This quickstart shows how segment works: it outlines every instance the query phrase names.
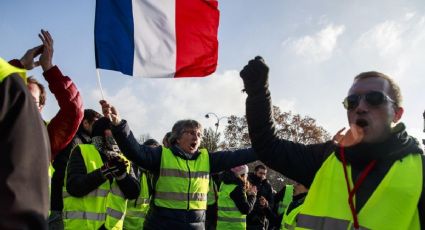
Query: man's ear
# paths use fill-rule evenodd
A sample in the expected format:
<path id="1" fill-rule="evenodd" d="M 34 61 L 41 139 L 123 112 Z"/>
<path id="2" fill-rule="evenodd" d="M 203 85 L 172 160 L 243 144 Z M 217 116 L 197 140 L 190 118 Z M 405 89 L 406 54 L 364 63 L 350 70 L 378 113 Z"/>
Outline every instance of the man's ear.
<path id="1" fill-rule="evenodd" d="M 396 109 L 395 107 L 395 112 L 393 120 L 394 123 L 397 123 L 401 118 L 404 112 L 404 109 L 401 107 L 397 107 Z"/>

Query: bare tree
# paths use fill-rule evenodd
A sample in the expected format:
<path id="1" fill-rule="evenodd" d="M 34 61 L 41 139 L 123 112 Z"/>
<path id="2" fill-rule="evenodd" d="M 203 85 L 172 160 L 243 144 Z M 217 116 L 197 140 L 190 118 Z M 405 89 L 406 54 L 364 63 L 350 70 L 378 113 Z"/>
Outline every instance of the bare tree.
<path id="1" fill-rule="evenodd" d="M 321 143 L 331 139 L 331 135 L 322 127 L 316 124 L 316 120 L 308 116 L 303 117 L 299 114 L 293 114 L 291 111 L 287 112 L 282 112 L 279 107 L 273 105 L 273 118 L 275 122 L 276 133 L 278 137 L 299 143 L 310 144 Z M 232 115 L 229 119 L 230 121 L 224 131 L 224 140 L 221 144 L 222 148 L 232 149 L 237 148 L 246 147 L 251 145 L 246 118 L 245 116 L 239 117 Z M 278 190 L 290 180 L 284 177 L 280 174 L 268 168 L 268 178 L 275 189 Z M 251 170 L 256 165 L 260 164 L 262 162 L 255 162 L 249 165 Z"/>
<path id="2" fill-rule="evenodd" d="M 205 128 L 203 132 L 203 135 L 200 146 L 203 148 L 205 148 L 209 151 L 211 152 L 215 152 L 219 147 L 220 135 L 220 133 L 215 132 L 212 128 L 208 128 L 208 129 Z"/>

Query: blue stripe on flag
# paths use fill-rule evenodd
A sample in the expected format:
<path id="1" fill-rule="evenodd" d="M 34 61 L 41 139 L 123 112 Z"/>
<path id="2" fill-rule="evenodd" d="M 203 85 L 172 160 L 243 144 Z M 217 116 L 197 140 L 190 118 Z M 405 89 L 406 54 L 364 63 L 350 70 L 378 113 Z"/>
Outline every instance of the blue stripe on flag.
<path id="1" fill-rule="evenodd" d="M 132 11 L 132 0 L 97 0 L 96 3 L 95 30 L 95 46 L 96 68 L 119 71 L 127 75 L 133 75 L 134 43 L 134 27 Z"/>

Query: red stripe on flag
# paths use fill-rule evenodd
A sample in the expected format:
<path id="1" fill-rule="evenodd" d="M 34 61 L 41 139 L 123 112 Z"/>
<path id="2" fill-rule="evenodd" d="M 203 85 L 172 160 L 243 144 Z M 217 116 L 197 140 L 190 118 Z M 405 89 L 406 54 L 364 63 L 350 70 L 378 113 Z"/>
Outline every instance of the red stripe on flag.
<path id="1" fill-rule="evenodd" d="M 218 52 L 218 41 L 217 36 L 219 21 L 219 17 L 218 2 L 215 0 L 176 0 L 176 50 L 177 54 L 176 61 L 176 72 L 175 77 L 191 77 L 206 76 L 214 72 L 217 66 Z"/>

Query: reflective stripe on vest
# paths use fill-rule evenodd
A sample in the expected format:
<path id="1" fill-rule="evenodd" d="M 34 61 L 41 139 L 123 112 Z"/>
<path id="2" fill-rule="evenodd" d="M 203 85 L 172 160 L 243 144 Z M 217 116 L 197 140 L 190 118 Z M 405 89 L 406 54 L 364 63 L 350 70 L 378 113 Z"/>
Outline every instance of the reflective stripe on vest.
<path id="1" fill-rule="evenodd" d="M 127 204 L 127 209 L 124 221 L 124 229 L 143 229 L 144 220 L 147 213 L 149 209 L 150 198 L 148 181 L 147 174 L 143 171 L 140 175 L 140 192 L 139 197 L 135 200 L 129 200 Z"/>
<path id="2" fill-rule="evenodd" d="M 105 182 L 85 196 L 81 197 L 73 197 L 66 191 L 66 187 L 64 186 L 63 196 L 64 202 L 64 229 L 97 229 L 104 225 L 108 229 L 121 229 L 122 226 L 127 203 L 122 192 L 114 179 L 112 183 L 107 179 Z M 78 145 L 85 164 L 86 169 L 88 174 L 99 168 L 104 164 L 99 153 L 93 145 L 89 144 L 82 144 Z M 65 178 L 65 185 L 66 183 L 66 176 Z"/>
<path id="3" fill-rule="evenodd" d="M 26 84 L 27 80 L 26 75 L 26 70 L 24 69 L 18 68 L 12 65 L 11 65 L 7 62 L 4 59 L 0 58 L 0 83 L 7 77 L 15 73 L 19 75 L 24 81 Z"/>
<path id="4" fill-rule="evenodd" d="M 217 230 L 228 229 L 246 229 L 246 215 L 242 214 L 236 206 L 235 202 L 230 198 L 230 193 L 238 186 L 234 184 L 229 184 L 221 183 L 220 188 L 218 195 L 218 199 L 217 203 L 218 207 Z"/>
<path id="5" fill-rule="evenodd" d="M 394 162 L 389 170 L 373 193 L 358 213 L 359 223 L 362 229 L 420 229 L 419 216 L 417 207 L 422 190 L 423 177 L 422 168 L 422 160 L 420 154 L 409 154 L 402 159 Z M 317 173 L 312 184 L 305 201 L 298 216 L 297 227 L 311 229 L 345 229 L 350 228 L 353 224 L 352 215 L 348 203 L 348 194 L 342 165 L 333 152 L 325 161 Z M 347 166 L 348 177 L 352 186 L 351 166 Z"/>
<path id="6" fill-rule="evenodd" d="M 283 198 L 282 199 L 279 203 L 278 211 L 278 215 L 284 215 L 285 212 L 287 208 L 292 201 L 293 196 L 293 192 L 294 186 L 289 184 L 285 186 L 285 193 Z"/>
<path id="7" fill-rule="evenodd" d="M 159 177 L 156 183 L 154 198 L 154 202 L 156 206 L 174 209 L 193 210 L 205 210 L 207 205 L 207 195 L 209 184 L 209 173 L 210 169 L 208 152 L 204 149 L 199 149 L 200 153 L 196 160 L 186 160 L 176 156 L 172 153 L 170 149 L 163 147 L 162 152 Z"/>
<path id="8" fill-rule="evenodd" d="M 63 214 L 63 218 L 66 219 L 84 219 L 88 220 L 99 221 L 103 222 L 105 220 L 106 216 L 106 214 L 104 213 L 95 213 L 89 212 L 71 211 L 64 211 Z"/>
<path id="9" fill-rule="evenodd" d="M 183 201 L 187 201 L 188 199 L 192 201 L 206 201 L 207 199 L 206 194 L 204 193 L 190 193 L 172 192 L 156 192 L 155 194 L 155 198 L 158 199 L 168 200 Z"/>
<path id="10" fill-rule="evenodd" d="M 85 196 L 92 197 L 106 197 L 108 195 L 109 191 L 109 190 L 100 189 L 96 189 L 92 191 L 85 195 Z M 66 191 L 64 191 L 63 194 L 63 198 L 70 197 L 71 195 Z"/>

